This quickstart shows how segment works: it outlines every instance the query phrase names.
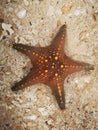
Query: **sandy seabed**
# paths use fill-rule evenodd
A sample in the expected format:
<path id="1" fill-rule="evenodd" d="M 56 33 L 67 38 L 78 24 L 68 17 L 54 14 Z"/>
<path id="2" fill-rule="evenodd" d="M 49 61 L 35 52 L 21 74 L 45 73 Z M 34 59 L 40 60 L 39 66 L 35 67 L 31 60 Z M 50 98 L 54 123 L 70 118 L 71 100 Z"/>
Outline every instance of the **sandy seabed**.
<path id="1" fill-rule="evenodd" d="M 0 3 L 0 130 L 98 130 L 98 0 L 1 0 Z M 50 44 L 52 39 L 59 29 L 66 21 L 67 28 L 67 39 L 65 42 L 65 53 L 72 58 L 76 60 L 94 64 L 95 68 L 93 71 L 86 72 L 82 71 L 68 76 L 65 80 L 64 85 L 66 104 L 66 111 L 61 111 L 49 87 L 42 84 L 37 84 L 20 91 L 14 92 L 11 91 L 11 87 L 17 82 L 23 78 L 28 72 L 31 66 L 30 61 L 26 56 L 15 50 L 10 47 L 13 42 L 20 43 L 31 46 L 46 46 Z"/>

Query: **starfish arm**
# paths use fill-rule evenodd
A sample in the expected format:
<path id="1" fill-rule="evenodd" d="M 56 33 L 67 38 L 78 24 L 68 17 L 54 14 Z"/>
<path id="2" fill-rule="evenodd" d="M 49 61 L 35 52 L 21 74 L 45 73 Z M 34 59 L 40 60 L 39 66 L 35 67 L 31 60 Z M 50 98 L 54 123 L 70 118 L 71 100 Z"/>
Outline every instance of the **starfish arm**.
<path id="1" fill-rule="evenodd" d="M 50 86 L 51 89 L 56 99 L 59 106 L 62 110 L 65 109 L 65 97 L 63 84 L 58 83 L 56 86 Z"/>
<path id="2" fill-rule="evenodd" d="M 86 63 L 73 60 L 70 58 L 66 56 L 65 57 L 65 66 L 66 70 L 65 68 L 66 74 L 70 75 L 69 74 L 83 70 L 93 70 L 94 68 L 94 66 L 90 64 Z"/>
<path id="3" fill-rule="evenodd" d="M 35 63 L 39 60 L 37 59 L 41 60 L 43 57 L 44 59 L 47 54 L 48 53 L 50 52 L 46 50 L 48 50 L 48 47 L 44 48 L 46 47 L 37 47 L 31 46 L 33 47 L 21 44 L 15 44 L 17 43 L 13 44 L 13 46 L 12 47 L 18 51 L 28 56 L 33 64 L 34 63 Z"/>
<path id="4" fill-rule="evenodd" d="M 52 49 L 53 47 L 55 51 L 56 50 L 57 52 L 57 50 L 64 53 L 64 46 L 65 42 L 66 30 L 66 25 L 65 24 L 62 26 L 61 27 L 57 34 L 54 38 L 51 45 L 50 46 Z"/>
<path id="5" fill-rule="evenodd" d="M 14 91 L 20 90 L 25 88 L 31 85 L 34 85 L 35 84 L 44 82 L 45 78 L 42 74 L 39 74 L 39 72 L 33 70 L 29 72 L 28 75 L 14 85 L 11 89 Z"/>
<path id="6" fill-rule="evenodd" d="M 35 47 L 33 47 L 21 44 L 15 44 L 17 43 L 13 44 L 13 46 L 12 47 L 18 51 L 19 51 L 24 54 L 28 56 L 32 55 L 31 54 L 31 51 L 35 49 Z"/>

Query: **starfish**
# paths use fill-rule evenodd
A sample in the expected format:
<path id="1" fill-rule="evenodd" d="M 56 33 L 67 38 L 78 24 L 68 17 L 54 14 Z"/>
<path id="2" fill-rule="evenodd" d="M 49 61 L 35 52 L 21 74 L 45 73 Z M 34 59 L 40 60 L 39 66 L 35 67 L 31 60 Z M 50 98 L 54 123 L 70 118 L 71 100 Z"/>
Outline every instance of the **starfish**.
<path id="1" fill-rule="evenodd" d="M 63 86 L 65 78 L 70 74 L 80 71 L 84 69 L 86 70 L 90 70 L 93 69 L 93 65 L 89 65 L 91 64 L 75 61 L 73 60 L 65 54 L 64 50 L 64 46 L 66 35 L 66 25 L 64 24 L 60 29 L 57 34 L 54 38 L 49 46 L 43 47 L 39 47 L 29 46 L 21 44 L 14 43 L 13 46 L 13 48 L 28 56 L 30 58 L 32 66 L 32 68 L 26 77 L 25 77 L 20 81 L 13 86 L 11 90 L 16 91 L 24 88 L 38 83 L 42 83 L 49 86 L 51 89 L 53 93 L 56 98 L 57 102 L 59 106 L 62 110 L 65 109 L 65 99 L 64 88 Z"/>

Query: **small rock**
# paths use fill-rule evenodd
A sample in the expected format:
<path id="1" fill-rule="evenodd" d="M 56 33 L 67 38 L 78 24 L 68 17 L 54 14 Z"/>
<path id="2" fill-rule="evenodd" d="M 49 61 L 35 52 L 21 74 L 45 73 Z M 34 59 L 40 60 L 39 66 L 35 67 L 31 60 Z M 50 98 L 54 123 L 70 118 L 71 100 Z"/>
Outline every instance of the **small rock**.
<path id="1" fill-rule="evenodd" d="M 24 3 L 27 7 L 29 4 L 28 0 L 24 0 Z"/>
<path id="2" fill-rule="evenodd" d="M 30 127 L 32 126 L 32 122 L 27 122 L 27 126 Z"/>
<path id="3" fill-rule="evenodd" d="M 98 53 L 98 48 L 95 48 L 95 53 Z"/>
<path id="4" fill-rule="evenodd" d="M 0 73 L 0 81 L 4 80 L 3 79 L 3 75 L 4 74 Z"/>
<path id="5" fill-rule="evenodd" d="M 77 16 L 82 14 L 86 12 L 83 10 L 81 10 L 77 8 L 74 12 L 74 15 Z"/>
<path id="6" fill-rule="evenodd" d="M 3 23 L 4 22 L 4 18 L 3 14 L 0 14 L 0 23 Z"/>
<path id="7" fill-rule="evenodd" d="M 12 25 L 11 24 L 3 23 L 2 24 L 2 28 L 6 31 L 8 31 L 11 36 L 14 32 L 12 28 L 11 29 Z"/>
<path id="8" fill-rule="evenodd" d="M 62 7 L 61 12 L 62 10 L 62 14 L 67 14 L 68 12 L 68 10 L 69 12 L 72 7 L 72 4 L 70 3 L 68 4 L 66 4 Z"/>
<path id="9" fill-rule="evenodd" d="M 37 116 L 35 115 L 31 115 L 33 116 L 28 116 L 27 119 L 30 120 L 36 120 L 37 118 Z"/>
<path id="10" fill-rule="evenodd" d="M 49 6 L 49 8 L 47 12 L 47 16 L 49 16 L 49 17 L 54 15 L 54 10 L 53 6 Z"/>
<path id="11" fill-rule="evenodd" d="M 95 12 L 93 15 L 95 21 L 98 21 L 98 12 Z"/>
<path id="12" fill-rule="evenodd" d="M 7 105 L 11 105 L 12 101 L 12 97 L 5 96 L 7 97 L 5 97 L 5 102 Z"/>
<path id="13" fill-rule="evenodd" d="M 18 13 L 17 11 L 17 17 L 21 19 L 25 18 L 26 14 L 26 9 L 22 8 Z"/>
<path id="14" fill-rule="evenodd" d="M 23 130 L 23 129 L 21 125 L 17 125 L 15 130 Z"/>
<path id="15" fill-rule="evenodd" d="M 5 74 L 8 75 L 11 73 L 11 67 L 10 66 L 6 66 L 4 69 Z"/>
<path id="16" fill-rule="evenodd" d="M 79 36 L 79 40 L 82 41 L 86 41 L 88 36 L 89 36 L 89 35 L 86 30 L 81 32 L 80 32 Z"/>
<path id="17" fill-rule="evenodd" d="M 62 22 L 61 24 L 61 20 L 58 20 L 57 22 L 57 26 L 61 26 Z"/>

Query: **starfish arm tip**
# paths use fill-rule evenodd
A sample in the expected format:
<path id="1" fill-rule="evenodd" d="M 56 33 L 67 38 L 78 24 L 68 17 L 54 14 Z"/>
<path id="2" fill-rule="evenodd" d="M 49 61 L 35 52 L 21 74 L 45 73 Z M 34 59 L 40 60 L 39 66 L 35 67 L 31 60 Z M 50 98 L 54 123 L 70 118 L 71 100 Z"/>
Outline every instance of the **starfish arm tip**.
<path id="1" fill-rule="evenodd" d="M 94 65 L 88 64 L 85 66 L 85 70 L 88 70 L 86 71 L 90 70 L 94 70 L 95 69 Z"/>
<path id="2" fill-rule="evenodd" d="M 13 91 L 17 91 L 18 89 L 16 85 L 12 87 L 11 90 Z"/>

